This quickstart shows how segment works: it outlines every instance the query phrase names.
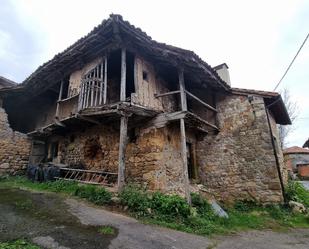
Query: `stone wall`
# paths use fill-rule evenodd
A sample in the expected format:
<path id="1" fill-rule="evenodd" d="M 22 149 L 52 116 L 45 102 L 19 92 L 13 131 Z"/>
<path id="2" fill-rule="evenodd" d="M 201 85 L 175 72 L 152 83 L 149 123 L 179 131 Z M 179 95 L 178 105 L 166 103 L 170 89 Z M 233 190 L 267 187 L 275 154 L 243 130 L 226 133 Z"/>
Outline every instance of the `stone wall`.
<path id="1" fill-rule="evenodd" d="M 174 126 L 157 129 L 145 130 L 141 128 L 136 128 L 133 136 L 131 131 L 129 131 L 130 135 L 126 151 L 126 181 L 138 183 L 145 185 L 151 190 L 160 190 L 164 192 L 173 193 L 184 194 L 182 168 L 180 152 L 180 147 L 179 128 Z M 117 123 L 113 126 L 99 125 L 88 128 L 83 131 L 67 134 L 65 137 L 59 138 L 59 162 L 68 164 L 72 167 L 76 167 L 80 164 L 84 165 L 88 169 L 103 169 L 106 171 L 117 173 L 118 167 L 119 130 L 117 130 Z"/>
<path id="2" fill-rule="evenodd" d="M 0 107 L 0 175 L 11 174 L 13 175 L 21 173 L 26 169 L 29 160 L 30 148 L 30 141 L 25 134 L 18 132 L 12 130 L 9 124 L 7 115 L 4 109 Z"/>
<path id="3" fill-rule="evenodd" d="M 283 198 L 273 149 L 271 139 L 263 98 L 259 97 L 254 97 L 250 102 L 247 96 L 235 95 L 231 95 L 220 98 L 217 106 L 220 131 L 217 135 L 208 135 L 201 141 L 197 143 L 197 157 L 201 181 L 218 199 L 231 202 L 237 199 L 249 199 L 264 203 L 271 202 L 282 202 Z"/>

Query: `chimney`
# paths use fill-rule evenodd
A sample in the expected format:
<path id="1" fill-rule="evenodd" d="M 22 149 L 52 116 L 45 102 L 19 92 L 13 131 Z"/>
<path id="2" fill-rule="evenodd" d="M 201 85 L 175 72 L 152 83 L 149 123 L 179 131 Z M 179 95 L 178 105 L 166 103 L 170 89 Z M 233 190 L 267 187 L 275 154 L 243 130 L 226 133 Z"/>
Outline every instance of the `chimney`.
<path id="1" fill-rule="evenodd" d="M 213 67 L 213 68 L 217 73 L 221 79 L 229 85 L 231 86 L 230 77 L 228 67 L 226 63 L 222 63 L 224 64 L 221 64 L 217 66 Z"/>

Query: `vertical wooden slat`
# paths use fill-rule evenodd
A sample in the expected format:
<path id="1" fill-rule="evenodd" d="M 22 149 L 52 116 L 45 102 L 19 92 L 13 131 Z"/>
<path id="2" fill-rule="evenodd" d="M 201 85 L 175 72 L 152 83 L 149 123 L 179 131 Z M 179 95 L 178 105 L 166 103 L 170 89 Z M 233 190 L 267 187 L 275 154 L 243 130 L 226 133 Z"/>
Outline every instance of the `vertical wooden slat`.
<path id="1" fill-rule="evenodd" d="M 90 92 L 89 89 L 90 89 L 89 85 L 89 81 L 87 78 L 86 85 L 86 100 L 85 107 L 86 109 L 89 105 L 89 96 Z"/>
<path id="2" fill-rule="evenodd" d="M 126 50 L 123 48 L 121 51 L 121 78 L 120 95 L 120 101 L 125 101 L 126 99 Z"/>
<path id="3" fill-rule="evenodd" d="M 103 57 L 100 69 L 100 79 L 99 88 L 100 86 L 99 91 L 100 92 L 99 99 L 99 105 L 101 105 L 103 101 L 103 88 L 104 80 L 103 71 L 104 73 L 103 69 L 104 71 L 103 64 L 103 59 L 104 59 Z"/>
<path id="4" fill-rule="evenodd" d="M 108 103 L 107 102 L 107 56 L 105 56 L 104 65 L 104 104 Z"/>
<path id="5" fill-rule="evenodd" d="M 94 95 L 94 106 L 97 106 L 98 94 L 98 85 L 99 81 L 97 80 L 98 78 L 98 66 L 96 66 L 94 76 L 96 80 L 94 80 L 94 92 L 95 90 Z"/>
<path id="6" fill-rule="evenodd" d="M 91 80 L 90 82 L 91 88 L 90 87 L 91 95 L 91 103 L 90 101 L 91 105 L 90 103 L 91 107 L 92 107 L 94 103 L 94 81 Z"/>
<path id="7" fill-rule="evenodd" d="M 121 191 L 125 183 L 125 155 L 127 139 L 127 135 L 128 117 L 126 116 L 122 116 L 120 122 L 120 132 L 119 145 L 119 149 L 118 176 L 118 191 Z"/>
<path id="8" fill-rule="evenodd" d="M 59 102 L 62 98 L 63 90 L 63 86 L 64 82 L 62 79 L 61 81 L 59 93 L 58 99 L 56 107 L 56 112 L 55 116 L 58 117 L 59 115 L 59 111 L 60 105 L 59 107 L 60 103 Z"/>

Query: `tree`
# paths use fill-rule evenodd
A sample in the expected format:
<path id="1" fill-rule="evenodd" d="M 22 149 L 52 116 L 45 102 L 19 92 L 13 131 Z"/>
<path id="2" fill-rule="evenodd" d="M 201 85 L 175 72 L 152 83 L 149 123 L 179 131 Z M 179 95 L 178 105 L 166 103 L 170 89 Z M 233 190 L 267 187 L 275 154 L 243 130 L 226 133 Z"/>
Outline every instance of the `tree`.
<path id="1" fill-rule="evenodd" d="M 279 129 L 280 143 L 282 148 L 286 147 L 287 139 L 288 136 L 294 129 L 293 123 L 296 119 L 299 113 L 299 109 L 297 103 L 292 100 L 291 99 L 290 93 L 288 89 L 286 88 L 281 92 L 281 96 L 286 107 L 288 113 L 290 117 L 292 123 L 293 124 L 288 126 L 286 125 L 279 125 Z"/>

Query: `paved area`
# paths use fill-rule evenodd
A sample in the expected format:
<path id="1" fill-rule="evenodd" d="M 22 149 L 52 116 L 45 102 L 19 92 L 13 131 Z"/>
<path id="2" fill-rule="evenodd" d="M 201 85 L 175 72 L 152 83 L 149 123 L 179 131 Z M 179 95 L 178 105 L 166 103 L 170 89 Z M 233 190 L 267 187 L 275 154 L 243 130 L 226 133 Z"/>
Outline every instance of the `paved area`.
<path id="1" fill-rule="evenodd" d="M 249 249 L 264 249 L 268 248 L 275 249 L 309 249 L 309 230 L 299 229 L 281 233 L 270 231 L 253 231 L 237 234 L 230 236 L 218 236 L 209 238 L 185 233 L 155 226 L 142 224 L 135 219 L 99 208 L 74 199 L 65 199 L 53 194 L 32 193 L 20 190 L 0 190 L 0 241 L 10 239 L 25 237 L 40 245 L 45 248 L 58 249 L 100 248 L 117 249 L 190 249 Z M 103 225 L 109 225 L 115 228 L 116 233 L 111 236 L 102 235 L 98 233 L 98 227 Z"/>

